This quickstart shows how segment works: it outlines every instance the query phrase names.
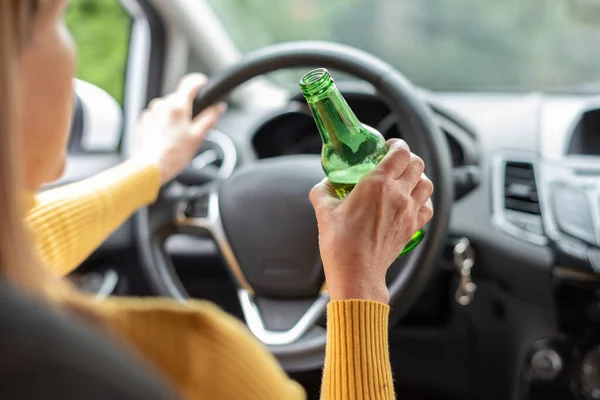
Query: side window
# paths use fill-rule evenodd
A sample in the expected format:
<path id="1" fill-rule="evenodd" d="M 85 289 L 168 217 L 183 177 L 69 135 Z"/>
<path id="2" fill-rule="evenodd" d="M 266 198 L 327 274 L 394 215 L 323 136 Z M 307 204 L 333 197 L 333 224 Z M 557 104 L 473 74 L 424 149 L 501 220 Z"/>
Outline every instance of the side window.
<path id="1" fill-rule="evenodd" d="M 103 89 L 116 99 L 119 104 L 123 107 L 127 64 L 132 23 L 132 19 L 119 0 L 70 0 L 66 16 L 66 22 L 78 47 L 78 78 L 93 84 Z"/>

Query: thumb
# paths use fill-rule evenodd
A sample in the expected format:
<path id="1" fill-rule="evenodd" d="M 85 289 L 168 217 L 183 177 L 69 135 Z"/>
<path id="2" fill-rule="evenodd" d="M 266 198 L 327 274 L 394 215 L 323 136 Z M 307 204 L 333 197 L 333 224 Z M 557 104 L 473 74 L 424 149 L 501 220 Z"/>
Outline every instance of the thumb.
<path id="1" fill-rule="evenodd" d="M 337 197 L 334 189 L 330 182 L 326 177 L 324 179 L 313 187 L 310 193 L 310 200 L 313 206 L 317 212 L 322 209 L 330 209 L 336 206 L 341 200 Z"/>
<path id="2" fill-rule="evenodd" d="M 205 84 L 207 80 L 206 76 L 199 74 L 190 74 L 183 77 L 179 82 L 176 90 L 173 94 L 173 99 L 178 106 L 186 110 L 191 110 L 192 104 L 201 87 Z"/>

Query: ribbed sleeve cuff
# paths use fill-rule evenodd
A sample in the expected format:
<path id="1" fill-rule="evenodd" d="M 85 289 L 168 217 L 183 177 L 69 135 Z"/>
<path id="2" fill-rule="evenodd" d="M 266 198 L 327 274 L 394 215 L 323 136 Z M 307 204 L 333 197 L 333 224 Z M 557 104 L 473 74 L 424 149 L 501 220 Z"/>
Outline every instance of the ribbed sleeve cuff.
<path id="1" fill-rule="evenodd" d="M 378 302 L 363 300 L 346 300 L 342 301 L 332 301 L 328 306 L 328 338 L 322 392 L 321 399 L 346 399 L 385 400 L 394 399 L 393 381 L 389 359 L 388 338 L 388 328 L 389 306 Z"/>

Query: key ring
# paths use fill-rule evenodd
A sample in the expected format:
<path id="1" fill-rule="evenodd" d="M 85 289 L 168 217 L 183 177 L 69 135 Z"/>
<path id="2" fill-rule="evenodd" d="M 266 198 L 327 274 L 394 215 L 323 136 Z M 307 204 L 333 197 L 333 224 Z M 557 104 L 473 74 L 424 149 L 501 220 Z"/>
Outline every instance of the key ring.
<path id="1" fill-rule="evenodd" d="M 458 270 L 460 275 L 460 281 L 455 296 L 456 301 L 463 306 L 470 304 L 474 297 L 474 293 L 476 289 L 476 285 L 472 282 L 471 275 L 471 269 L 473 268 L 475 259 L 475 252 L 468 239 L 463 236 L 454 247 L 453 251 L 454 257 L 454 264 Z"/>

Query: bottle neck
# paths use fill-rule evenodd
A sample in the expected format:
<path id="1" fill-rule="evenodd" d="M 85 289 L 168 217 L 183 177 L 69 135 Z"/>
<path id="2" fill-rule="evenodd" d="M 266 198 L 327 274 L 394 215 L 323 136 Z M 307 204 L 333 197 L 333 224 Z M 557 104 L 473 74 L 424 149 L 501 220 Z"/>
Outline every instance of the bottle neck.
<path id="1" fill-rule="evenodd" d="M 336 86 L 332 83 L 330 87 L 326 91 L 313 96 L 305 95 L 307 101 L 321 136 L 325 145 L 332 145 L 345 144 L 355 153 L 366 138 L 361 133 L 363 128 L 362 125 Z"/>

